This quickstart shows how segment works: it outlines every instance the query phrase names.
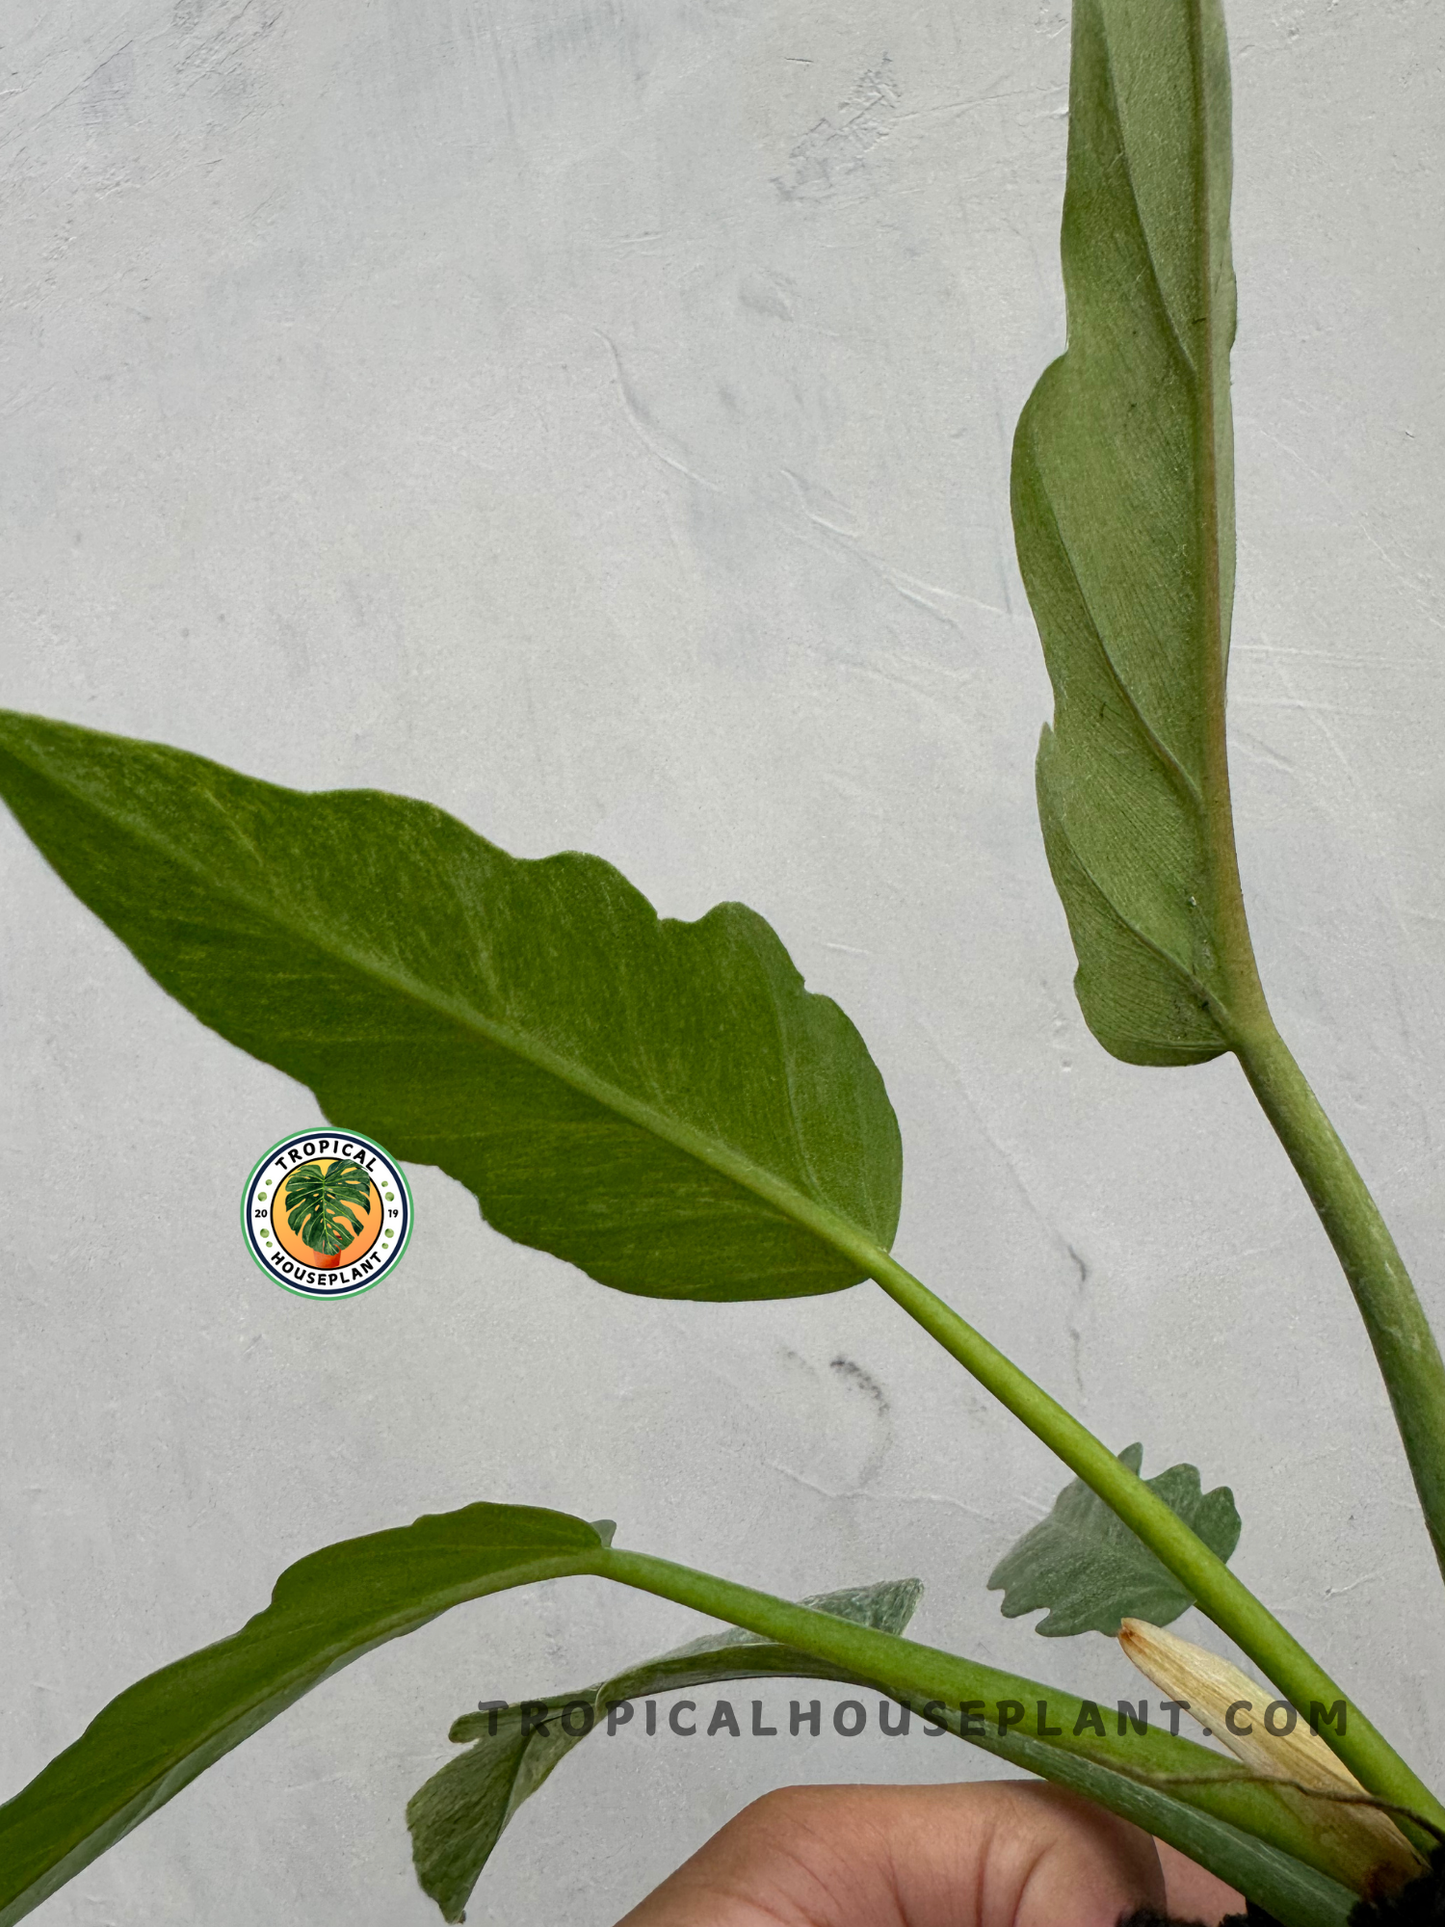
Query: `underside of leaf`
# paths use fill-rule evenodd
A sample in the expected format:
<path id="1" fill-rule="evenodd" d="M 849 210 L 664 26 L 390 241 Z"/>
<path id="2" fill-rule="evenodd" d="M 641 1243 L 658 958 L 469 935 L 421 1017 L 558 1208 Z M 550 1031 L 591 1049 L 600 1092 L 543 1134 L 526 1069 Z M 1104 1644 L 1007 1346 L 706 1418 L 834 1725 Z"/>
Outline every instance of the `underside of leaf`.
<path id="1" fill-rule="evenodd" d="M 408 1802 L 407 1814 L 418 1881 L 449 1922 L 461 1921 L 470 1894 L 507 1824 L 568 1753 L 607 1718 L 607 1709 L 652 1694 L 731 1681 L 771 1677 L 849 1679 L 853 1676 L 809 1655 L 751 1633 L 733 1629 L 697 1640 L 596 1685 L 461 1717 L 450 1730 L 452 1740 L 476 1742 L 427 1781 Z M 825 1594 L 799 1602 L 818 1611 L 895 1634 L 904 1632 L 923 1590 L 918 1580 L 905 1580 Z"/>
<path id="2" fill-rule="evenodd" d="M 1054 726 L 1044 731 L 1036 771 L 1045 847 L 1078 955 L 1077 993 L 1088 1025 L 1109 1051 L 1130 1062 L 1167 1065 L 1203 1061 L 1229 1048 L 1228 1011 L 1244 931 L 1237 896 L 1223 739 L 1224 676 L 1233 585 L 1233 499 L 1228 364 L 1235 310 L 1228 232 L 1230 181 L 1228 67 L 1218 0 L 1075 0 L 1068 167 L 1062 241 L 1069 347 L 1040 379 L 1017 426 L 1011 493 L 1018 553 L 1055 692 Z"/>
<path id="3" fill-rule="evenodd" d="M 1034 1630 L 1046 1636 L 1069 1636 L 1091 1630 L 1114 1636 L 1125 1618 L 1139 1618 L 1158 1626 L 1167 1625 L 1195 1603 L 1193 1597 L 1121 1519 L 1080 1480 L 1075 1479 L 1059 1495 L 1048 1517 L 1028 1531 L 995 1567 L 987 1582 L 989 1590 L 1004 1589 L 1001 1613 L 1012 1618 L 1044 1607 L 1050 1609 Z M 1181 1463 L 1144 1482 L 1225 1562 L 1236 1549 L 1242 1525 L 1229 1488 L 1221 1486 L 1203 1494 L 1197 1468 Z M 1141 1469 L 1143 1445 L 1133 1444 L 1117 1456 L 1135 1474 Z"/>

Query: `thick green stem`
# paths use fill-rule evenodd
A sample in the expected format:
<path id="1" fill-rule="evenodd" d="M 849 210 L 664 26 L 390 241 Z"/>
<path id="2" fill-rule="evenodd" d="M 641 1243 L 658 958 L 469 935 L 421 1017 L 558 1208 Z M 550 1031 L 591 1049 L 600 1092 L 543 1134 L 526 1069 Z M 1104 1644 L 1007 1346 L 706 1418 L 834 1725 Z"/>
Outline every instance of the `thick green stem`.
<path id="1" fill-rule="evenodd" d="M 826 1660 L 855 1679 L 917 1708 L 990 1751 L 1085 1792 L 1167 1838 L 1172 1829 L 1168 1802 L 1137 1806 L 1138 1776 L 1203 1775 L 1202 1783 L 1170 1791 L 1178 1799 L 1359 1890 L 1369 1878 L 1369 1863 L 1326 1829 L 1312 1827 L 1267 1786 L 1208 1780 L 1220 1765 L 1218 1756 L 1187 1740 L 1151 1728 L 1141 1735 L 1120 1718 L 1125 1734 L 1098 1733 L 1099 1710 L 1056 1688 L 786 1601 L 741 1585 L 648 1555 L 612 1548 L 599 1557 L 598 1572 Z M 1086 1774 L 1089 1767 L 1106 1769 L 1103 1777 Z M 1182 1850 L 1199 1852 L 1198 1840 Z"/>
<path id="2" fill-rule="evenodd" d="M 1189 1590 L 1209 1617 L 1244 1650 L 1300 1713 L 1308 1718 L 1312 1704 L 1327 1708 L 1347 1695 L 1255 1596 L 1161 1499 L 1073 1416 L 923 1284 L 881 1251 L 874 1254 L 871 1274 L 889 1295 L 1113 1509 Z M 1445 1825 L 1445 1808 L 1370 1722 L 1351 1703 L 1343 1733 L 1324 1725 L 1324 1737 L 1369 1791 Z"/>
<path id="3" fill-rule="evenodd" d="M 1252 1087 L 1295 1168 L 1333 1246 L 1354 1295 L 1382 1373 L 1437 1559 L 1445 1575 L 1445 1363 L 1401 1256 L 1366 1185 L 1292 1055 L 1271 1023 L 1235 1040 L 1236 1052 Z"/>

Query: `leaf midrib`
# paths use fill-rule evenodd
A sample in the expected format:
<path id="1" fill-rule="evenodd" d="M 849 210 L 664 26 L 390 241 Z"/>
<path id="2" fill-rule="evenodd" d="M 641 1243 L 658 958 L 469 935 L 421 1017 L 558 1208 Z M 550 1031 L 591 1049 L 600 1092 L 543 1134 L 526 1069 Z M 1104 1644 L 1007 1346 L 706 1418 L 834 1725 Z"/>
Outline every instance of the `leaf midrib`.
<path id="1" fill-rule="evenodd" d="M 1254 976 L 1253 956 L 1245 921 L 1234 843 L 1226 738 L 1226 613 L 1223 606 L 1216 367 L 1219 293 L 1214 271 L 1212 123 L 1207 89 L 1204 0 L 1187 0 L 1194 122 L 1199 132 L 1193 205 L 1199 293 L 1199 361 L 1195 392 L 1195 418 L 1200 526 L 1199 560 L 1203 590 L 1200 644 L 1203 656 L 1205 855 L 1214 900 L 1211 907 L 1226 973 L 1232 983 L 1243 969 L 1245 986 Z"/>
<path id="2" fill-rule="evenodd" d="M 130 834 L 151 845 L 216 896 L 227 897 L 255 917 L 356 973 L 517 1057 L 752 1193 L 867 1270 L 887 1255 L 865 1231 L 766 1171 L 752 1160 L 683 1121 L 670 1118 L 536 1040 L 494 1020 L 366 954 L 327 940 L 232 883 L 222 887 L 190 855 L 119 811 L 112 820 L 124 823 Z M 43 766 L 36 773 L 103 819 L 106 813 L 90 794 Z M 788 1112 L 796 1136 L 798 1127 L 790 1080 Z M 803 1164 L 810 1164 L 799 1142 L 794 1143 Z M 771 997 L 768 1004 L 775 1026 L 778 1017 Z"/>

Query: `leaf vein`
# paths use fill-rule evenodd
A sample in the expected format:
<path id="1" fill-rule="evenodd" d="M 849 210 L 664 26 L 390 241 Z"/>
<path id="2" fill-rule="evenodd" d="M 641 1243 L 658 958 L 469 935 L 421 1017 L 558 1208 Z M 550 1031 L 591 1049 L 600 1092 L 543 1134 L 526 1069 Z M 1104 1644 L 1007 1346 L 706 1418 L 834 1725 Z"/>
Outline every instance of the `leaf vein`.
<path id="1" fill-rule="evenodd" d="M 1117 665 L 1103 630 L 1095 615 L 1059 519 L 1052 493 L 1037 462 L 1035 466 L 1040 480 L 1039 494 L 1046 505 L 1059 550 L 1075 588 L 1090 631 L 1115 687 L 1158 759 L 1183 789 L 1188 800 L 1202 819 L 1204 812 L 1203 797 L 1195 781 L 1152 726 Z"/>
<path id="2" fill-rule="evenodd" d="M 1103 65 L 1107 77 L 1112 123 L 1117 136 L 1118 151 L 1130 207 L 1133 213 L 1148 270 L 1148 280 L 1167 331 L 1176 351 L 1196 385 L 1200 379 L 1194 358 L 1178 328 L 1166 291 L 1135 184 L 1118 92 L 1112 48 L 1109 37 L 1106 33 L 1103 37 Z"/>
<path id="3" fill-rule="evenodd" d="M 1122 910 L 1114 898 L 1103 888 L 1093 870 L 1084 859 L 1061 817 L 1056 817 L 1057 830 L 1068 845 L 1074 861 L 1089 884 L 1119 923 L 1147 950 L 1175 973 L 1218 1021 L 1219 1002 L 1194 974 L 1170 951 L 1153 938 Z"/>

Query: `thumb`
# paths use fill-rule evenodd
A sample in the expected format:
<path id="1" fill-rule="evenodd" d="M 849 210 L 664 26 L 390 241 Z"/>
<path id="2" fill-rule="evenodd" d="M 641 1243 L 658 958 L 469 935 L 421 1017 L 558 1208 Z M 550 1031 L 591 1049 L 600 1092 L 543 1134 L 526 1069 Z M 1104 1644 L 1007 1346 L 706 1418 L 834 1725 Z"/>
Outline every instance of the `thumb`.
<path id="1" fill-rule="evenodd" d="M 1154 1843 L 1139 1830 L 1074 1796 L 1031 1782 L 913 1787 L 829 1786 L 787 1789 L 765 1796 L 736 1817 L 622 1922 L 618 1927 L 1112 1927 L 1139 1905 L 1164 1908 L 1165 1888 Z"/>

